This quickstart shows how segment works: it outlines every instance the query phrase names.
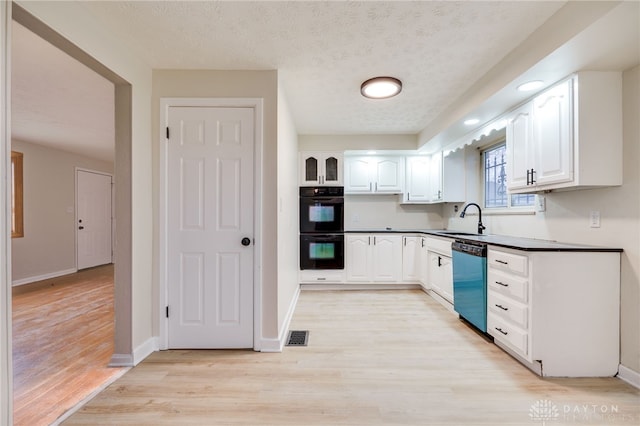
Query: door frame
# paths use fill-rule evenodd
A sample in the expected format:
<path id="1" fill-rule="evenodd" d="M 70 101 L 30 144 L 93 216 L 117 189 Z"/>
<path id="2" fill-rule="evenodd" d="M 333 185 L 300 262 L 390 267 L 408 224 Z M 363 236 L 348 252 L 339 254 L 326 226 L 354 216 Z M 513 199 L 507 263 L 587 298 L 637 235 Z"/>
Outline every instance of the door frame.
<path id="1" fill-rule="evenodd" d="M 159 228 L 159 257 L 158 268 L 159 288 L 157 304 L 159 325 L 159 333 L 158 346 L 160 350 L 168 350 L 168 319 L 165 313 L 165 309 L 169 302 L 168 295 L 167 269 L 168 265 L 168 224 L 167 220 L 168 198 L 168 147 L 166 135 L 170 107 L 185 107 L 252 108 L 254 112 L 253 116 L 254 122 L 254 210 L 253 215 L 254 236 L 253 279 L 253 350 L 261 351 L 262 309 L 262 201 L 263 127 L 263 98 L 160 98 L 159 161 L 159 212 L 158 216 Z"/>
<path id="2" fill-rule="evenodd" d="M 115 233 L 115 200 L 114 181 L 114 177 L 112 173 L 78 167 L 75 167 L 75 208 L 74 206 L 75 213 L 74 218 L 75 216 L 75 267 L 76 271 L 79 271 L 78 262 L 78 251 L 79 247 L 78 240 L 78 180 L 79 172 L 91 173 L 110 177 L 111 179 L 111 230 L 111 263 L 114 263 Z"/>

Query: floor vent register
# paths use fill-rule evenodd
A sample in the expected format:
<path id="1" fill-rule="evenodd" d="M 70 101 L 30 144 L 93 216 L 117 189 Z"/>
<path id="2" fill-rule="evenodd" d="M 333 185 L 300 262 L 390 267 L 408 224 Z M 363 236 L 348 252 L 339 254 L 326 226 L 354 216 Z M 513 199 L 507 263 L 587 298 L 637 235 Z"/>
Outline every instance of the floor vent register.
<path id="1" fill-rule="evenodd" d="M 301 330 L 290 330 L 288 338 L 286 345 L 289 346 L 307 346 L 309 331 L 307 330 L 299 331 Z"/>

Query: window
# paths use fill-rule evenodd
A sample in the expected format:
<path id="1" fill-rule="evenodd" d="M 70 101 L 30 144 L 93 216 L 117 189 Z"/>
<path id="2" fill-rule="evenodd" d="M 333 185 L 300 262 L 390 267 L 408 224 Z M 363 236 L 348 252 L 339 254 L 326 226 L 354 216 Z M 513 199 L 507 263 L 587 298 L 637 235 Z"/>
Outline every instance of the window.
<path id="1" fill-rule="evenodd" d="M 12 151 L 11 156 L 12 192 L 11 206 L 12 210 L 12 219 L 11 224 L 12 238 L 19 238 L 24 236 L 23 215 L 23 153 Z"/>
<path id="2" fill-rule="evenodd" d="M 483 160 L 483 175 L 484 189 L 484 205 L 486 209 L 497 208 L 524 207 L 534 206 L 535 201 L 535 194 L 516 194 L 509 196 L 506 185 L 507 184 L 506 167 L 506 144 L 503 142 L 487 149 L 482 152 Z"/>

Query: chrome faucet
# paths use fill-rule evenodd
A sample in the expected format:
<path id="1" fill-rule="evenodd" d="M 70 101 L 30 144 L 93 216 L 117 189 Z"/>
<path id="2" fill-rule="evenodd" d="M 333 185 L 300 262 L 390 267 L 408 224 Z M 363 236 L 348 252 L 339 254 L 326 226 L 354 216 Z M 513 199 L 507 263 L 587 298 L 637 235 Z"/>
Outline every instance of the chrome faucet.
<path id="1" fill-rule="evenodd" d="M 461 213 L 460 214 L 460 218 L 464 218 L 466 213 L 466 211 L 469 206 L 476 206 L 479 212 L 478 229 L 478 234 L 482 234 L 484 229 L 486 229 L 486 228 L 482 223 L 482 213 L 481 208 L 478 204 L 474 203 L 468 203 L 463 209 Z"/>

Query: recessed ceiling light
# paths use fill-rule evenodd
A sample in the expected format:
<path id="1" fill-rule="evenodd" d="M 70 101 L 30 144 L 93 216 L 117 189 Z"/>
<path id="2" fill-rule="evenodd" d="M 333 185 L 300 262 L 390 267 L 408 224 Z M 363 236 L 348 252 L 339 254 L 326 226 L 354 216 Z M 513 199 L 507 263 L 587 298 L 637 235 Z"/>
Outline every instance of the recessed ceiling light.
<path id="1" fill-rule="evenodd" d="M 470 125 L 474 125 L 479 123 L 479 119 L 475 118 L 471 119 L 469 119 L 464 121 L 464 124 L 469 126 Z"/>
<path id="2" fill-rule="evenodd" d="M 517 86 L 517 90 L 520 91 L 526 92 L 527 91 L 531 91 L 539 88 L 543 86 L 544 82 L 540 80 L 536 80 L 534 81 L 530 81 Z"/>
<path id="3" fill-rule="evenodd" d="M 367 98 L 380 99 L 390 98 L 399 94 L 402 89 L 402 84 L 400 80 L 392 77 L 376 77 L 365 81 L 361 86 L 361 94 Z"/>

